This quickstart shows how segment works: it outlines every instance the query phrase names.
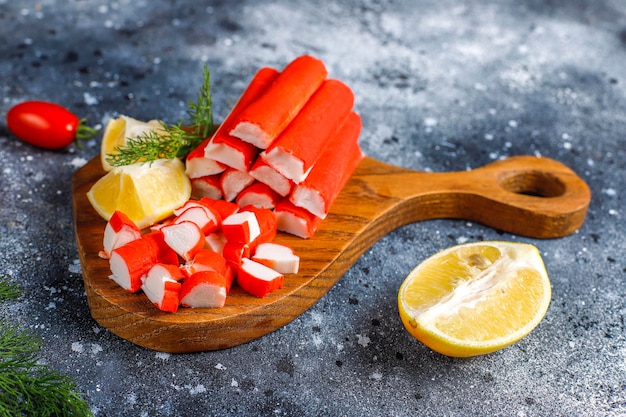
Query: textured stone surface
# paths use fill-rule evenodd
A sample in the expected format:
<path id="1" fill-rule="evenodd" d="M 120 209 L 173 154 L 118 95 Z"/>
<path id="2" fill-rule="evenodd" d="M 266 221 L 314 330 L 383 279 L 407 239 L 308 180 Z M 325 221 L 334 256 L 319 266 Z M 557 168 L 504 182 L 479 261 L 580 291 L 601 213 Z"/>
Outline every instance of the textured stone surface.
<path id="1" fill-rule="evenodd" d="M 75 378 L 97 416 L 235 415 L 336 416 L 393 415 L 617 416 L 626 414 L 626 281 L 624 200 L 626 167 L 626 4 L 621 1 L 424 1 L 359 0 L 310 2 L 302 0 L 193 2 L 157 0 L 82 1 L 0 0 L 0 161 L 0 273 L 23 285 L 25 297 L 2 307 L 1 312 L 43 338 L 42 358 L 52 367 Z M 283 329 L 250 343 L 223 351 L 183 355 L 162 354 L 134 346 L 98 326 L 89 316 L 72 229 L 70 179 L 76 169 L 99 152 L 99 140 L 56 152 L 40 150 L 17 141 L 7 130 L 3 117 L 11 106 L 28 98 L 55 101 L 100 125 L 121 113 L 141 119 L 160 118 L 172 123 L 185 117 L 185 103 L 196 96 L 204 63 L 211 68 L 216 118 L 221 121 L 251 75 L 263 65 L 280 67 L 304 52 L 323 58 L 332 75 L 352 86 L 365 124 L 361 140 L 364 152 L 377 159 L 418 170 L 455 171 L 478 167 L 497 159 L 524 153 L 554 157 L 574 169 L 589 183 L 594 195 L 585 225 L 572 236 L 554 240 L 529 240 L 463 221 L 437 220 L 404 226 L 377 242 L 315 306 Z M 489 356 L 453 360 L 430 351 L 404 332 L 396 311 L 397 289 L 408 272 L 425 257 L 454 244 L 482 239 L 504 239 L 534 243 L 540 248 L 553 283 L 553 302 L 541 325 L 518 344 Z"/>

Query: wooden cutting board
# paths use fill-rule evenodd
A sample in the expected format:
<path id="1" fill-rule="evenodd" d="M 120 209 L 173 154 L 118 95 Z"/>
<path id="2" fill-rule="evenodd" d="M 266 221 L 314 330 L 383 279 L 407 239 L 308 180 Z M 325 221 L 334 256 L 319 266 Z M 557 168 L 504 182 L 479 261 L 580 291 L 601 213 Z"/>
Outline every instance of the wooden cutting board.
<path id="1" fill-rule="evenodd" d="M 181 308 L 174 314 L 161 312 L 151 304 L 143 294 L 129 294 L 107 277 L 110 273 L 108 262 L 98 257 L 106 223 L 91 206 L 85 195 L 92 184 L 104 174 L 98 156 L 74 173 L 72 184 L 75 234 L 90 311 L 95 321 L 115 334 L 135 344 L 159 351 L 175 353 L 224 349 L 256 339 L 285 325 L 303 313 L 324 295 L 368 248 L 389 232 L 407 223 L 438 218 L 457 218 L 481 223 L 503 231 L 535 238 L 556 238 L 571 234 L 582 225 L 591 197 L 589 187 L 571 169 L 554 160 L 529 156 L 519 156 L 499 161 L 471 171 L 444 173 L 417 172 L 365 158 L 335 202 L 329 214 L 312 239 L 307 240 L 281 233 L 275 240 L 293 248 L 301 258 L 300 271 L 297 275 L 287 275 L 282 289 L 260 299 L 245 293 L 234 285 L 223 309 L 199 309 Z"/>

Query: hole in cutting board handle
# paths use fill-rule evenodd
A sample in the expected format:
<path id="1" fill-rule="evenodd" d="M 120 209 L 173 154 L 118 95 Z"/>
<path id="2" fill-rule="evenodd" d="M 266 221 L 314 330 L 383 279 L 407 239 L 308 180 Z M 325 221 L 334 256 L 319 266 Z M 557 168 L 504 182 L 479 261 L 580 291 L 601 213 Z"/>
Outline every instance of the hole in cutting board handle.
<path id="1" fill-rule="evenodd" d="M 550 173 L 539 171 L 528 171 L 513 174 L 500 179 L 499 185 L 506 190 L 513 193 L 537 197 L 549 198 L 560 197 L 566 192 L 566 185 L 557 177 Z"/>

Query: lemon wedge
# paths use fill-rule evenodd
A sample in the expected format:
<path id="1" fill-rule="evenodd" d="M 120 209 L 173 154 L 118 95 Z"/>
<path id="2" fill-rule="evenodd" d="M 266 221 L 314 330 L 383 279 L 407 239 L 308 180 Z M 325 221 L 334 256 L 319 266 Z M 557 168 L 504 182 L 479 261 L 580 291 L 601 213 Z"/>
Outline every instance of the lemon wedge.
<path id="1" fill-rule="evenodd" d="M 117 209 L 125 214 L 140 228 L 148 227 L 172 215 L 174 210 L 183 205 L 191 196 L 191 186 L 190 181 L 185 172 L 184 164 L 178 159 L 161 159 L 148 163 L 138 163 L 113 168 L 97 181 L 90 189 L 87 194 L 88 199 L 94 208 L 107 222 Z"/>
<path id="2" fill-rule="evenodd" d="M 105 171 L 110 171 L 114 168 L 107 161 L 107 155 L 116 153 L 116 148 L 125 146 L 128 138 L 133 139 L 148 132 L 162 129 L 161 121 L 155 120 L 151 120 L 147 122 L 140 121 L 128 116 L 123 115 L 114 119 L 110 119 L 104 130 L 101 145 L 100 155 L 102 166 Z"/>
<path id="3" fill-rule="evenodd" d="M 451 247 L 438 253 L 427 259 L 411 271 L 399 289 L 398 300 L 400 318 L 408 332 L 431 349 L 447 356 L 464 357 L 490 353 L 515 343 L 530 333 L 545 316 L 551 299 L 551 284 L 542 258 L 536 246 L 522 243 L 493 241 L 469 243 Z"/>

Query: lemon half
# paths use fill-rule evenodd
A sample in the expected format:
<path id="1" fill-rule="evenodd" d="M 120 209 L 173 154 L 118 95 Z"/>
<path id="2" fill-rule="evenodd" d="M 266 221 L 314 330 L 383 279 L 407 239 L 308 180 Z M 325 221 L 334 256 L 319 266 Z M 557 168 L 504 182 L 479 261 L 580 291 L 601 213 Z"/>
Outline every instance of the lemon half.
<path id="1" fill-rule="evenodd" d="M 537 248 L 530 244 L 494 241 L 469 243 L 451 247 L 436 254 L 422 262 L 407 277 L 399 289 L 398 300 L 400 318 L 408 332 L 431 349 L 447 356 L 464 357 L 490 353 L 515 343 L 531 332 L 545 316 L 551 299 L 551 284 L 542 258 Z"/>

